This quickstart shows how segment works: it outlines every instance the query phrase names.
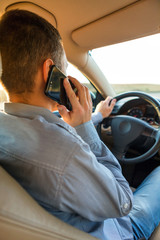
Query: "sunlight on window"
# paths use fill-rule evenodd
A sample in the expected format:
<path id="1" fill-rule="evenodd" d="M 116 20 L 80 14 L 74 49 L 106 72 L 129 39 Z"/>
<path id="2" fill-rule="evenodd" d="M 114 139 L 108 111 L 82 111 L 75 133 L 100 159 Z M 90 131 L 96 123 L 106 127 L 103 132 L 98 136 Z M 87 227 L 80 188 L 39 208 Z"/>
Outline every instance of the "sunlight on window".
<path id="1" fill-rule="evenodd" d="M 89 90 L 93 93 L 97 92 L 96 91 L 96 90 L 87 78 L 73 65 L 70 63 L 68 63 L 67 74 L 68 75 L 69 75 L 75 78 L 81 83 L 87 87 L 88 87 Z"/>
<path id="2" fill-rule="evenodd" d="M 75 78 L 81 82 L 82 83 L 88 83 L 88 79 L 74 66 L 70 63 L 68 61 L 67 75 L 69 75 Z"/>
<path id="3" fill-rule="evenodd" d="M 101 48 L 92 50 L 91 54 L 94 59 L 108 80 L 112 85 L 116 93 L 127 91 L 142 91 L 147 92 L 160 98 L 160 74 L 159 67 L 160 45 L 160 34 L 156 34 L 150 36 L 137 39 Z"/>
<path id="4" fill-rule="evenodd" d="M 159 58 L 160 56 L 160 34 L 150 36 L 126 42 L 105 47 L 93 50 L 92 52 L 92 56 L 97 63 L 100 67 L 107 78 L 112 84 L 117 83 L 115 84 L 127 83 L 125 84 L 136 83 L 143 83 L 160 84 Z"/>

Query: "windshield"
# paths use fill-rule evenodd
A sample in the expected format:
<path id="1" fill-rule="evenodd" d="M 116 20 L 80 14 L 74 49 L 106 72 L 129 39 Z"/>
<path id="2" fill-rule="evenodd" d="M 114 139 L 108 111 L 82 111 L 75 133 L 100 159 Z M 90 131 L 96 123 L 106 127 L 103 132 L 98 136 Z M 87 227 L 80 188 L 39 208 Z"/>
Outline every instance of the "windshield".
<path id="1" fill-rule="evenodd" d="M 160 34 L 150 36 L 130 41 L 101 48 L 92 50 L 91 54 L 94 59 L 103 72 L 107 79 L 113 87 L 117 95 L 118 94 L 127 91 L 141 91 L 146 92 L 156 97 L 160 97 L 160 67 L 159 63 L 160 53 Z"/>

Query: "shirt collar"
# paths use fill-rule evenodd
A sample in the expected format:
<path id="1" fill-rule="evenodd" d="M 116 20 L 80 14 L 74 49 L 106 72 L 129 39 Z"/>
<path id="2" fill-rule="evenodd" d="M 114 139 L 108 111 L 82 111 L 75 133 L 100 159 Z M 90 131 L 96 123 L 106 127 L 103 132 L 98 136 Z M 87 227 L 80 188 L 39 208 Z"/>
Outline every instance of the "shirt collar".
<path id="1" fill-rule="evenodd" d="M 35 118 L 37 116 L 42 116 L 46 121 L 50 123 L 54 123 L 59 125 L 64 128 L 65 128 L 69 131 L 73 132 L 73 128 L 58 117 L 53 113 L 47 109 L 42 107 L 30 105 L 29 104 L 17 103 L 4 103 L 4 111 L 5 113 L 19 117 L 31 119 Z"/>

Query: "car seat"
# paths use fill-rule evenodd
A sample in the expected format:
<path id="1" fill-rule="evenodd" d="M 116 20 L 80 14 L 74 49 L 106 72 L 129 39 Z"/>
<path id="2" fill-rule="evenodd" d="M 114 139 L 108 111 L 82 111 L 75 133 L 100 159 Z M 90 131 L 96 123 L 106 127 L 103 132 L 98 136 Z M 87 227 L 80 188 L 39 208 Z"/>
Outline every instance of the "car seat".
<path id="1" fill-rule="evenodd" d="M 0 239 L 3 240 L 40 240 L 92 240 L 97 239 L 63 222 L 50 214 L 43 209 L 12 177 L 0 166 Z M 160 240 L 160 225 L 154 232 L 150 239 L 151 240 Z"/>
<path id="2" fill-rule="evenodd" d="M 63 222 L 57 218 L 53 216 L 44 210 L 12 177 L 0 166 L 0 239 L 3 240 L 39 240 L 92 240 L 97 239 Z"/>

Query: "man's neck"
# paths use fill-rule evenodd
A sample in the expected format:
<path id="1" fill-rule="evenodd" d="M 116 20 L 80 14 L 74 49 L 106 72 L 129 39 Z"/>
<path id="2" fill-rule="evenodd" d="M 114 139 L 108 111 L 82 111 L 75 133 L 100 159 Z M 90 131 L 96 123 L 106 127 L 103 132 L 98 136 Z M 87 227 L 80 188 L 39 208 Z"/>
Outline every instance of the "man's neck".
<path id="1" fill-rule="evenodd" d="M 51 111 L 52 112 L 57 110 L 58 103 L 50 99 L 46 96 L 44 96 L 46 95 L 42 96 L 32 93 L 26 93 L 22 94 L 10 94 L 9 97 L 9 101 L 15 103 L 20 103 L 36 106 L 43 107 Z"/>

